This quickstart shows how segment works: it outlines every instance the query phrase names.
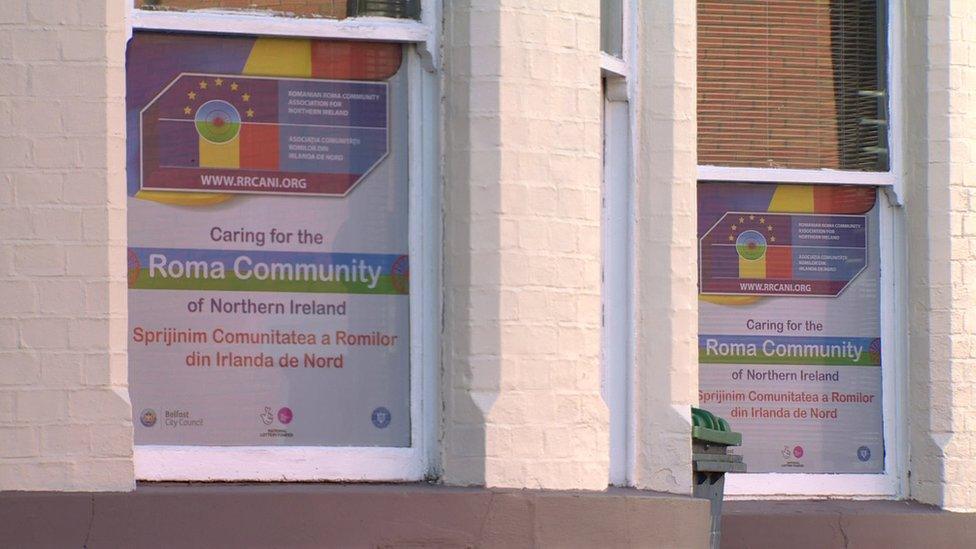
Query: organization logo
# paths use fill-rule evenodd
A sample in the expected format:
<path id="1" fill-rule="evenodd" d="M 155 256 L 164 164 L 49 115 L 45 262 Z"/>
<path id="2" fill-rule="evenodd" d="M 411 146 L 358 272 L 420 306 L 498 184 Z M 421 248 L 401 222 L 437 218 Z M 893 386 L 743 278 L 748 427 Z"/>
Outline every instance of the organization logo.
<path id="1" fill-rule="evenodd" d="M 877 364 L 881 364 L 881 357 L 882 351 L 880 338 L 875 338 L 870 344 L 868 350 L 869 355 L 872 359 L 873 363 Z"/>
<path id="2" fill-rule="evenodd" d="M 279 422 L 286 425 L 290 423 L 293 419 L 294 415 L 292 411 L 289 407 L 281 407 L 277 413 L 277 417 Z"/>
<path id="3" fill-rule="evenodd" d="M 871 457 L 871 451 L 869 447 L 865 446 L 860 446 L 857 450 L 857 458 L 862 462 L 867 462 Z"/>
<path id="4" fill-rule="evenodd" d="M 280 407 L 276 412 L 268 405 L 259 416 L 262 422 L 268 428 L 257 435 L 261 438 L 290 438 L 294 437 L 294 433 L 285 428 L 278 427 L 271 425 L 277 420 L 282 425 L 287 425 L 293 421 L 294 414 L 290 407 Z"/>
<path id="5" fill-rule="evenodd" d="M 409 257 L 406 255 L 400 255 L 393 263 L 391 267 L 391 282 L 396 292 L 401 294 L 405 294 L 409 293 Z"/>
<path id="6" fill-rule="evenodd" d="M 270 407 L 265 407 L 263 412 L 259 416 L 262 421 L 266 425 L 270 425 L 274 422 L 275 415 Z"/>
<path id="7" fill-rule="evenodd" d="M 141 264 L 137 255 L 133 250 L 129 249 L 127 255 L 127 280 L 129 288 L 133 288 L 138 280 L 141 272 Z"/>
<path id="8" fill-rule="evenodd" d="M 760 260 L 765 256 L 767 247 L 767 241 L 765 236 L 757 230 L 747 230 L 740 233 L 735 240 L 735 246 L 737 254 L 742 258 L 746 260 L 753 261 Z"/>
<path id="9" fill-rule="evenodd" d="M 158 419 L 155 410 L 146 408 L 140 414 L 140 423 L 145 427 L 151 427 L 155 425 Z"/>
<path id="10" fill-rule="evenodd" d="M 792 444 L 784 445 L 780 451 L 783 461 L 780 465 L 780 467 L 787 468 L 804 468 L 805 466 L 801 460 L 805 452 L 803 446 Z"/>
<path id="11" fill-rule="evenodd" d="M 241 124 L 241 116 L 236 107 L 227 101 L 217 99 L 206 102 L 197 109 L 194 118 L 195 126 L 200 137 L 212 143 L 219 144 L 226 143 L 237 137 L 240 132 Z"/>
<path id="12" fill-rule="evenodd" d="M 699 273 L 701 293 L 724 295 L 815 296 L 836 297 L 868 266 L 867 217 L 862 215 L 846 215 L 842 218 L 824 218 L 822 213 L 809 215 L 766 212 L 725 212 L 700 238 L 700 266 Z M 816 242 L 819 255 L 816 269 L 806 269 L 808 249 L 804 227 L 813 223 L 818 229 L 830 232 L 831 238 Z M 778 282 L 752 283 L 759 280 L 774 280 Z"/>
<path id="13" fill-rule="evenodd" d="M 164 421 L 163 425 L 172 428 L 194 428 L 203 426 L 204 422 L 204 418 L 195 418 L 190 411 L 182 409 L 163 410 L 162 417 Z"/>
<path id="14" fill-rule="evenodd" d="M 378 407 L 371 413 L 371 421 L 376 428 L 383 429 L 390 425 L 392 418 L 392 416 L 388 409 L 384 407 Z"/>
<path id="15" fill-rule="evenodd" d="M 172 80 L 140 110 L 139 131 L 141 138 L 141 189 L 150 190 L 292 193 L 344 196 L 389 154 L 388 84 L 384 82 L 340 82 L 304 79 L 280 79 L 231 75 L 182 73 Z M 283 108 L 297 93 L 301 97 L 343 97 L 345 116 L 337 110 Z M 311 143 L 329 143 L 337 128 L 349 135 L 348 143 L 340 146 L 344 152 L 333 154 L 329 146 L 316 146 Z M 307 147 L 279 147 L 279 139 L 301 138 Z"/>

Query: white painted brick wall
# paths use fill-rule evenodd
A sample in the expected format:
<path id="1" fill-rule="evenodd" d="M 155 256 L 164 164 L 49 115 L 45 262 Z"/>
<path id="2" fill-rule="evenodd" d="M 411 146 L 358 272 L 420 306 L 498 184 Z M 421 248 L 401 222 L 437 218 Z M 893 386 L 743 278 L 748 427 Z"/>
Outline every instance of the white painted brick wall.
<path id="1" fill-rule="evenodd" d="M 443 465 L 447 483 L 550 488 L 602 488 L 607 482 L 607 415 L 599 393 L 599 276 L 600 103 L 597 2 L 446 1 L 445 282 Z M 0 490 L 111 490 L 132 488 L 131 412 L 126 394 L 125 298 L 123 5 L 121 1 L 0 0 Z M 911 497 L 953 509 L 976 510 L 976 302 L 970 283 L 976 275 L 976 45 L 976 14 L 968 2 L 909 1 L 907 103 L 926 107 L 907 111 L 909 264 Z M 641 487 L 681 492 L 689 489 L 688 409 L 697 388 L 694 269 L 694 3 L 641 1 L 641 80 L 638 218 L 640 280 L 638 346 L 636 483 Z"/>
<path id="2" fill-rule="evenodd" d="M 124 141 L 124 3 L 120 0 L 0 0 L 0 490 L 127 490 L 133 487 L 131 411 L 126 389 L 126 307 Z"/>
<path id="3" fill-rule="evenodd" d="M 907 204 L 909 243 L 910 324 L 909 403 L 911 498 L 959 511 L 976 511 L 976 400 L 976 294 L 972 286 L 976 273 L 976 145 L 976 16 L 971 2 L 932 0 L 908 3 L 907 65 L 906 104 L 926 106 L 921 109 L 906 109 L 906 140 L 908 152 Z"/>
<path id="4" fill-rule="evenodd" d="M 949 116 L 949 231 L 951 235 L 950 274 L 952 298 L 946 309 L 936 299 L 935 310 L 949 313 L 949 338 L 951 371 L 949 378 L 948 396 L 951 400 L 952 417 L 949 424 L 953 439 L 944 446 L 945 489 L 943 506 L 951 510 L 976 511 L 976 395 L 976 289 L 976 278 L 976 157 L 972 156 L 976 148 L 976 9 L 974 2 L 952 2 L 950 11 Z"/>
<path id="5" fill-rule="evenodd" d="M 696 128 L 696 3 L 651 0 L 639 3 L 638 62 L 640 92 L 634 105 L 637 115 L 635 234 L 636 296 L 635 305 L 635 378 L 633 391 L 636 433 L 634 482 L 638 487 L 676 493 L 691 493 L 691 428 L 690 407 L 698 402 L 698 318 L 696 197 L 697 177 Z"/>
<path id="6" fill-rule="evenodd" d="M 446 3 L 445 56 L 445 289 L 443 465 L 445 482 L 526 488 L 601 489 L 608 485 L 608 414 L 600 393 L 600 232 L 601 142 L 598 2 L 527 2 L 515 0 L 473 0 Z"/>

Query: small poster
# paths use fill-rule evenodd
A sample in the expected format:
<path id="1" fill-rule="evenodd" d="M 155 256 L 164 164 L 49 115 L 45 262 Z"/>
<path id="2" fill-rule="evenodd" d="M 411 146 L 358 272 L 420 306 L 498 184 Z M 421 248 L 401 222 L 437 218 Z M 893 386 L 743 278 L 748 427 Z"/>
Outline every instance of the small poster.
<path id="1" fill-rule="evenodd" d="M 409 282 L 406 76 L 400 70 L 402 53 L 400 45 L 295 39 L 138 33 L 131 40 L 127 61 L 128 191 L 129 376 L 137 444 L 227 446 L 410 446 Z"/>
<path id="2" fill-rule="evenodd" d="M 881 363 L 879 239 L 876 188 L 866 187 L 720 183 L 700 183 L 699 188 L 700 303 L 699 318 L 700 406 L 729 420 L 734 429 L 743 433 L 742 453 L 750 472 L 809 473 L 881 473 L 884 466 Z"/>
<path id="3" fill-rule="evenodd" d="M 867 262 L 867 244 L 865 216 L 775 214 L 767 212 L 727 212 L 701 239 L 702 294 L 766 295 L 773 296 L 836 296 L 865 269 Z"/>
<path id="4" fill-rule="evenodd" d="M 331 195 L 345 195 L 388 154 L 387 82 L 356 82 L 243 76 L 231 74 L 183 73 L 173 79 L 140 113 L 141 165 L 141 188 L 155 190 L 251 192 Z"/>

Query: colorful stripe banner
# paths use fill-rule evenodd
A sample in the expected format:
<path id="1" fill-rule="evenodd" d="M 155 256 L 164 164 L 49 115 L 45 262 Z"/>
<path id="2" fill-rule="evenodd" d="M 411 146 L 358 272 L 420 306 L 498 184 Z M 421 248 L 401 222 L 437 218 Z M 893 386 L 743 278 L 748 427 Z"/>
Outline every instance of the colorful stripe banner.
<path id="1" fill-rule="evenodd" d="M 881 341 L 877 338 L 855 337 L 752 336 L 726 335 L 699 335 L 699 363 L 704 364 L 758 364 L 856 366 L 881 366 Z"/>
<path id="2" fill-rule="evenodd" d="M 407 255 L 380 254 L 281 252 L 155 248 L 128 248 L 128 282 L 131 289 L 155 290 L 292 292 L 303 293 L 391 294 L 407 294 L 409 290 L 409 264 Z"/>

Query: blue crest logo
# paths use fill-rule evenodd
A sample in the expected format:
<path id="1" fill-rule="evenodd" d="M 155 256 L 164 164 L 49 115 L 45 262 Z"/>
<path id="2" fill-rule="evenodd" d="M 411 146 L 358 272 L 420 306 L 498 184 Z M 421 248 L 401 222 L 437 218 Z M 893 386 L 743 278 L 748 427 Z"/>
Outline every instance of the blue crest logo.
<path id="1" fill-rule="evenodd" d="M 384 407 L 378 407 L 371 413 L 371 421 L 376 428 L 383 429 L 389 425 L 392 419 L 392 416 L 388 409 Z"/>

